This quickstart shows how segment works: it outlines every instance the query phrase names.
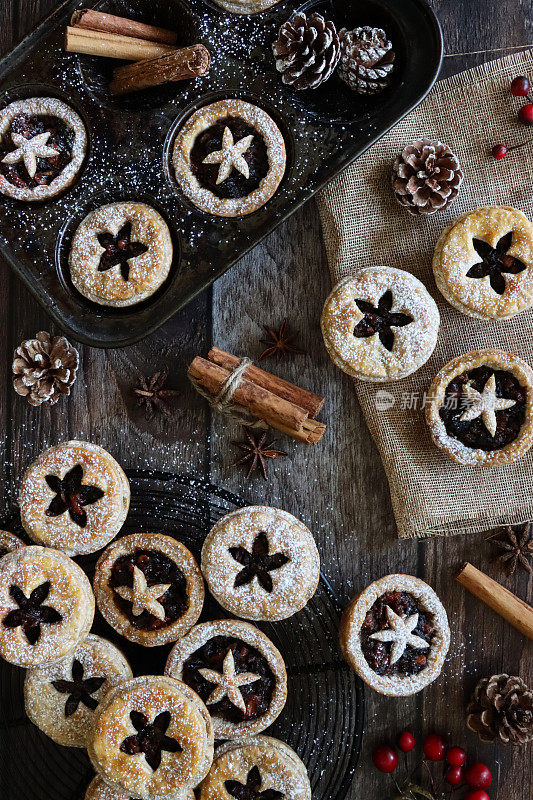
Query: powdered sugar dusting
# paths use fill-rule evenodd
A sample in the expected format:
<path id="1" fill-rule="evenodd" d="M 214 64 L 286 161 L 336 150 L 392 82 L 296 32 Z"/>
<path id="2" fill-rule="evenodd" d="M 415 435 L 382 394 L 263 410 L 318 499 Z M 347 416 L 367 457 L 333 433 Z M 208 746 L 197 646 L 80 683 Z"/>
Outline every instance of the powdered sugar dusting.
<path id="1" fill-rule="evenodd" d="M 21 484 L 19 499 L 22 524 L 32 539 L 40 544 L 56 547 L 70 555 L 95 552 L 103 547 L 118 533 L 124 522 L 128 511 L 130 495 L 129 483 L 123 470 L 109 453 L 97 445 L 88 442 L 70 441 L 52 447 L 42 453 L 26 472 Z M 81 465 L 83 469 L 82 484 L 93 485 L 104 491 L 104 497 L 84 507 L 87 517 L 87 524 L 83 528 L 72 520 L 67 510 L 58 516 L 47 516 L 46 512 L 55 494 L 46 482 L 47 475 L 58 476 L 61 480 L 75 465 Z"/>
<path id="2" fill-rule="evenodd" d="M 405 377 L 420 368 L 431 355 L 436 345 L 440 320 L 437 306 L 421 282 L 410 273 L 390 267 L 370 267 L 359 271 L 352 277 L 345 278 L 337 284 L 325 302 L 321 322 L 325 345 L 333 362 L 346 373 L 363 380 L 374 381 L 396 380 Z M 393 302 L 391 312 L 408 314 L 414 321 L 401 327 L 393 327 L 394 343 L 391 352 L 384 346 L 377 335 L 359 338 L 353 335 L 354 328 L 365 316 L 356 304 L 355 300 L 366 300 L 376 308 L 381 297 L 388 291 L 392 292 Z"/>
<path id="3" fill-rule="evenodd" d="M 287 618 L 303 608 L 314 593 L 318 584 L 320 567 L 318 551 L 313 536 L 304 524 L 287 512 L 263 506 L 251 506 L 231 513 L 218 521 L 207 536 L 202 549 L 202 570 L 212 593 L 223 607 L 240 617 L 257 620 L 278 620 Z M 231 554 L 230 548 L 241 547 L 251 554 L 255 539 L 262 531 L 266 534 L 269 546 L 269 554 L 281 553 L 289 559 L 284 565 L 268 573 L 274 585 L 271 592 L 266 591 L 255 578 L 241 586 L 235 586 L 236 577 L 243 567 Z"/>

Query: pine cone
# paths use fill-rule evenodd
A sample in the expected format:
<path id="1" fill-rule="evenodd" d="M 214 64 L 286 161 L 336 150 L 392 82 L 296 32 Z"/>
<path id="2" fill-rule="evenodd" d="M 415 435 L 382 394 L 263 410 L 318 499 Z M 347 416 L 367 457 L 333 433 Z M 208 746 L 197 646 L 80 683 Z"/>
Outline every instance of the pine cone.
<path id="1" fill-rule="evenodd" d="M 18 394 L 26 397 L 31 405 L 36 406 L 46 403 L 53 406 L 62 394 L 70 394 L 70 389 L 75 380 L 79 362 L 78 352 L 64 337 L 56 336 L 42 331 L 36 334 L 36 338 L 23 341 L 15 350 L 12 368 L 14 389 Z"/>
<path id="2" fill-rule="evenodd" d="M 406 146 L 394 162 L 392 184 L 397 200 L 413 215 L 432 214 L 447 207 L 456 197 L 463 181 L 464 175 L 457 157 L 445 143 L 426 138 L 422 138 Z"/>
<path id="3" fill-rule="evenodd" d="M 344 28 L 339 31 L 341 51 L 338 73 L 342 80 L 347 83 L 350 88 L 359 94 L 375 94 L 386 88 L 390 80 L 390 74 L 394 66 L 395 54 L 384 30 L 366 26 L 356 28 L 350 32 Z"/>
<path id="4" fill-rule="evenodd" d="M 497 738 L 504 744 L 522 745 L 533 740 L 533 693 L 519 677 L 513 677 L 506 674 L 502 674 L 483 679 L 478 683 L 467 707 L 467 727 L 478 734 L 481 741 L 489 743 Z"/>
<path id="5" fill-rule="evenodd" d="M 276 61 L 276 68 L 282 75 L 283 83 L 291 85 L 298 90 L 315 89 L 331 76 L 337 64 L 340 54 L 339 38 L 334 23 L 315 12 L 307 17 L 305 13 L 301 12 L 296 14 L 280 28 L 278 39 L 272 46 Z"/>

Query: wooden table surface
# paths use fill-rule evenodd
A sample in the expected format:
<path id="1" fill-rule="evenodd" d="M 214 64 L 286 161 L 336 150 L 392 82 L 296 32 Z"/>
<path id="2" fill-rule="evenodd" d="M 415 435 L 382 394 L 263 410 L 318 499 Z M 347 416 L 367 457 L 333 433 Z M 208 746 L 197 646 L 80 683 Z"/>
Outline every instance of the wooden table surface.
<path id="1" fill-rule="evenodd" d="M 366 730 L 361 759 L 349 798 L 386 800 L 390 793 L 387 779 L 375 772 L 369 759 L 373 746 L 407 726 L 418 735 L 436 730 L 488 764 L 494 775 L 491 800 L 531 800 L 533 793 L 533 763 L 531 746 L 517 749 L 481 745 L 465 728 L 464 705 L 478 678 L 500 672 L 519 674 L 531 685 L 533 681 L 532 644 L 451 580 L 455 569 L 469 559 L 531 603 L 531 582 L 524 571 L 507 580 L 490 561 L 492 550 L 484 535 L 420 541 L 397 541 L 385 473 L 356 401 L 351 381 L 332 365 L 323 347 L 319 325 L 320 311 L 330 283 L 316 206 L 313 200 L 267 238 L 213 286 L 158 331 L 135 346 L 108 352 L 81 346 L 81 369 L 71 397 L 52 408 L 33 409 L 11 389 L 11 363 L 14 346 L 40 329 L 51 330 L 50 320 L 5 263 L 0 263 L 0 316 L 4 321 L 0 365 L 0 424 L 5 433 L 0 440 L 0 490 L 4 509 L 12 507 L 23 468 L 45 447 L 69 438 L 89 439 L 109 449 L 125 467 L 150 467 L 176 471 L 197 471 L 253 502 L 282 507 L 307 522 L 319 542 L 323 570 L 343 603 L 374 579 L 393 571 L 416 574 L 434 586 L 448 611 L 452 630 L 452 646 L 441 679 L 411 699 L 394 700 L 366 691 Z M 276 325 L 289 316 L 307 353 L 279 366 L 278 374 L 325 395 L 327 432 L 319 446 L 307 447 L 280 436 L 279 445 L 291 458 L 272 463 L 268 483 L 258 478 L 247 484 L 244 473 L 231 466 L 237 455 L 229 440 L 240 437 L 239 426 L 219 416 L 212 418 L 205 405 L 190 389 L 184 373 L 194 354 L 204 354 L 212 342 L 228 351 L 258 357 L 263 324 Z M 533 42 L 533 17 L 530 3 L 517 0 L 431 0 L 443 26 L 446 53 L 485 52 L 445 58 L 443 74 L 450 74 L 500 55 L 487 50 L 524 46 Z M 171 385 L 182 390 L 172 420 L 147 422 L 136 407 L 130 390 L 139 372 L 146 374 L 168 365 Z M 0 49 L 5 54 L 57 4 L 56 0 L 0 0 Z"/>

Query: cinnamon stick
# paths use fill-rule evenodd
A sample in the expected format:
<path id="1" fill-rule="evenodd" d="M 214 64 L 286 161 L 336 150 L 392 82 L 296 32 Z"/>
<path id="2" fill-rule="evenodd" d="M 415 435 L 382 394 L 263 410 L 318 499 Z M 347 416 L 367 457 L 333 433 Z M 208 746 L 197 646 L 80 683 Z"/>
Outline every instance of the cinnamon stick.
<path id="1" fill-rule="evenodd" d="M 457 581 L 490 607 L 528 638 L 533 640 L 533 608 L 504 587 L 467 562 L 456 577 Z"/>
<path id="2" fill-rule="evenodd" d="M 65 41 L 65 51 L 97 56 L 134 61 L 155 58 L 176 50 L 171 46 L 131 37 L 100 31 L 94 31 L 81 28 L 67 27 Z"/>
<path id="3" fill-rule="evenodd" d="M 110 84 L 110 91 L 116 95 L 123 94 L 170 82 L 199 77 L 206 74 L 209 70 L 210 62 L 210 53 L 202 44 L 192 46 L 178 49 L 157 58 L 140 61 L 120 67 L 114 71 L 113 78 Z"/>
<path id="4" fill-rule="evenodd" d="M 272 427 L 290 435 L 299 440 L 311 444 L 319 440 L 325 431 L 325 425 L 309 418 L 307 412 L 303 409 L 265 389 L 243 376 L 233 396 L 233 402 L 242 407 L 258 419 L 262 419 Z M 218 395 L 231 371 L 201 357 L 196 357 L 190 366 L 188 372 L 189 376 L 214 397 Z"/>
<path id="5" fill-rule="evenodd" d="M 175 46 L 177 39 L 177 33 L 166 29 L 91 9 L 82 9 L 74 12 L 71 19 L 71 26 L 74 27 L 122 35 Z"/>
<path id="6" fill-rule="evenodd" d="M 324 403 L 324 398 L 290 383 L 261 369 L 254 365 L 250 365 L 243 374 L 257 385 L 298 406 L 308 412 L 309 416 L 314 418 L 321 409 Z M 216 347 L 212 347 L 207 356 L 209 360 L 231 371 L 235 369 L 240 363 L 241 359 Z"/>

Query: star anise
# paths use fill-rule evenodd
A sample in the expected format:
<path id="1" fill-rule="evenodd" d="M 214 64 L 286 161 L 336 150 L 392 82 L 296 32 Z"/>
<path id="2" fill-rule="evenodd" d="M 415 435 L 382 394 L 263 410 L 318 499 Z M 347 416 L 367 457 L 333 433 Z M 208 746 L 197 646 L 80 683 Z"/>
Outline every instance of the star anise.
<path id="1" fill-rule="evenodd" d="M 495 248 L 483 240 L 473 238 L 473 245 L 477 254 L 481 257 L 482 261 L 473 265 L 466 274 L 467 277 L 478 279 L 489 277 L 491 288 L 499 295 L 503 294 L 506 288 L 506 280 L 503 273 L 518 274 L 526 269 L 526 265 L 518 259 L 508 254 L 508 250 L 512 247 L 513 233 L 512 231 L 499 239 Z"/>
<path id="2" fill-rule="evenodd" d="M 259 357 L 260 361 L 274 355 L 279 362 L 284 356 L 291 354 L 302 354 L 305 352 L 293 343 L 298 334 L 289 332 L 288 324 L 288 320 L 285 318 L 277 332 L 269 326 L 262 325 L 269 339 L 260 339 L 261 343 L 269 345 Z"/>
<path id="3" fill-rule="evenodd" d="M 72 666 L 72 680 L 68 681 L 62 679 L 51 682 L 53 687 L 59 692 L 68 695 L 65 705 L 64 712 L 65 717 L 68 717 L 75 713 L 81 703 L 91 710 L 95 710 L 98 705 L 98 701 L 92 695 L 96 693 L 104 683 L 106 679 L 105 677 L 94 677 L 84 679 L 84 668 L 80 660 L 74 659 Z"/>
<path id="4" fill-rule="evenodd" d="M 231 444 L 239 448 L 246 454 L 234 462 L 232 466 L 236 466 L 242 464 L 251 464 L 246 478 L 250 479 L 254 471 L 258 470 L 262 473 L 263 479 L 267 478 L 267 470 L 266 459 L 278 458 L 287 456 L 287 453 L 271 448 L 275 440 L 266 445 L 267 431 L 256 435 L 250 428 L 244 427 L 246 441 L 232 441 Z"/>
<path id="5" fill-rule="evenodd" d="M 155 373 L 150 377 L 139 376 L 139 385 L 132 390 L 137 397 L 138 405 L 144 408 L 145 416 L 147 420 L 152 420 L 156 412 L 160 412 L 169 418 L 171 414 L 171 407 L 170 405 L 172 398 L 180 394 L 178 390 L 165 388 L 168 377 L 168 371 L 164 369 Z"/>
<path id="6" fill-rule="evenodd" d="M 523 567 L 528 573 L 533 574 L 533 569 L 529 561 L 533 558 L 533 552 L 532 523 L 526 522 L 516 532 L 511 526 L 507 526 L 501 531 L 490 537 L 498 547 L 500 552 L 495 556 L 493 560 L 505 566 L 509 576 L 514 574 L 519 565 Z M 502 539 L 493 538 L 496 536 L 503 536 Z"/>

